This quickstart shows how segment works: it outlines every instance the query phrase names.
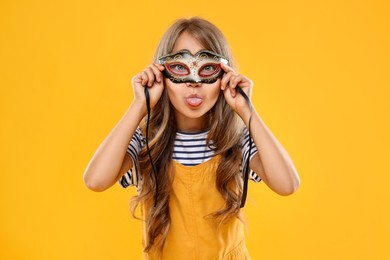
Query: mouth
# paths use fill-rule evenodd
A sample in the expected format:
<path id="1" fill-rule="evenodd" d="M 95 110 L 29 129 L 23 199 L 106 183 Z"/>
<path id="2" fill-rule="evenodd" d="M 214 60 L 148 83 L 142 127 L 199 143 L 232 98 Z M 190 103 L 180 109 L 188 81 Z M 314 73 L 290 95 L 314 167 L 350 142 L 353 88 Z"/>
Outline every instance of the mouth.
<path id="1" fill-rule="evenodd" d="M 187 104 L 191 107 L 196 107 L 200 106 L 203 101 L 202 97 L 200 95 L 194 94 L 192 94 L 188 96 L 185 99 Z"/>

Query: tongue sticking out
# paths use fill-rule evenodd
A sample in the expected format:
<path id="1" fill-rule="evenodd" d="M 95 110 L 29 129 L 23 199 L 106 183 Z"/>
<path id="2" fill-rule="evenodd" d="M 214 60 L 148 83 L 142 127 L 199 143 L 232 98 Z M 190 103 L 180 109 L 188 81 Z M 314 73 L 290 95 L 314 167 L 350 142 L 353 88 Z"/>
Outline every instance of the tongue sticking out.
<path id="1" fill-rule="evenodd" d="M 195 107 L 200 105 L 202 103 L 202 99 L 198 97 L 190 97 L 186 99 L 187 103 L 191 106 Z"/>

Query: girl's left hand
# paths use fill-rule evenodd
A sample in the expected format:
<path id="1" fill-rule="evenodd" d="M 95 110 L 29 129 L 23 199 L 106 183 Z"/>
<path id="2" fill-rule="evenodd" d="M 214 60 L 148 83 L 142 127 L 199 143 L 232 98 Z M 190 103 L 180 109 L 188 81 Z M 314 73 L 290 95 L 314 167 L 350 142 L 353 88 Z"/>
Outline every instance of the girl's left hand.
<path id="1" fill-rule="evenodd" d="M 237 93 L 236 87 L 240 87 L 251 100 L 251 93 L 253 85 L 253 82 L 248 78 L 243 75 L 237 73 L 229 66 L 221 63 L 221 67 L 225 72 L 221 80 L 221 89 L 223 92 L 226 100 L 229 105 L 241 118 L 246 125 L 248 123 L 250 115 L 250 109 L 249 105 L 244 97 L 239 93 Z"/>

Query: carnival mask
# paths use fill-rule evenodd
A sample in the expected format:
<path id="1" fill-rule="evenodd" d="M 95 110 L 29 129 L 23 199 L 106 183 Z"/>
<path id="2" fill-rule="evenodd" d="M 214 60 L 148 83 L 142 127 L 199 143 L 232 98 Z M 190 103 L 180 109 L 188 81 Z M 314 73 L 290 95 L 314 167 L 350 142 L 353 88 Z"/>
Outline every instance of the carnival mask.
<path id="1" fill-rule="evenodd" d="M 164 76 L 168 78 L 175 83 L 183 83 L 187 82 L 198 83 L 214 83 L 218 78 L 222 78 L 224 71 L 221 67 L 220 63 L 228 64 L 228 60 L 219 54 L 206 50 L 200 50 L 193 56 L 189 50 L 185 49 L 180 51 L 162 56 L 158 59 L 159 64 L 164 65 L 165 68 L 163 72 Z"/>

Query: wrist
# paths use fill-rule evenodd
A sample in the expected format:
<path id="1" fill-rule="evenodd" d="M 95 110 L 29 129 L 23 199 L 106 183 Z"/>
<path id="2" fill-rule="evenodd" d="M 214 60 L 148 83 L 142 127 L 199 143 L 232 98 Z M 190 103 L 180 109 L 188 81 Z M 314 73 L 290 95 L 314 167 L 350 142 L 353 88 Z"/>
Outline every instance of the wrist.
<path id="1" fill-rule="evenodd" d="M 247 111 L 240 114 L 239 115 L 241 119 L 247 128 L 249 129 L 249 121 L 251 117 L 252 111 L 250 110 Z"/>
<path id="2" fill-rule="evenodd" d="M 243 117 L 240 118 L 244 121 L 243 122 L 248 130 L 249 130 L 249 127 L 250 115 Z"/>
<path id="3" fill-rule="evenodd" d="M 129 107 L 128 112 L 129 113 L 131 117 L 137 116 L 138 117 L 137 120 L 141 121 L 147 114 L 147 110 L 145 100 L 140 100 L 137 99 L 133 100 Z"/>

